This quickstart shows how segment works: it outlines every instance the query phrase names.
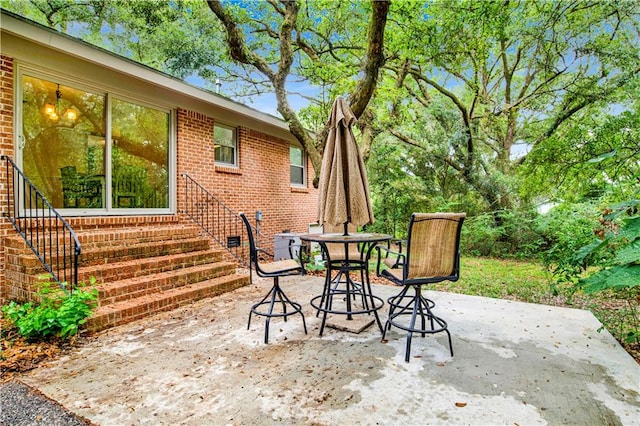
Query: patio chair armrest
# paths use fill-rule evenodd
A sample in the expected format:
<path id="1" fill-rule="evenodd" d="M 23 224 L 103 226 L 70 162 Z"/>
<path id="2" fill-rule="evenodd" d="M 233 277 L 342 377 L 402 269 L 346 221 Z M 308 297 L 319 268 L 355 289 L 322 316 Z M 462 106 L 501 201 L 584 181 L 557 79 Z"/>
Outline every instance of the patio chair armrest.
<path id="1" fill-rule="evenodd" d="M 403 253 L 391 250 L 390 250 L 388 246 L 378 245 L 375 247 L 378 253 L 377 258 L 376 274 L 380 277 L 382 263 L 384 263 L 388 268 L 395 269 L 399 268 L 403 266 L 406 260 L 406 255 Z M 395 262 L 390 263 L 384 260 L 388 259 L 390 254 L 395 256 Z"/>
<path id="2" fill-rule="evenodd" d="M 395 262 L 392 267 L 393 269 L 401 267 L 405 264 L 406 260 L 406 255 L 403 253 L 397 252 L 393 252 L 389 251 L 389 253 L 393 253 L 397 256 Z"/>
<path id="3" fill-rule="evenodd" d="M 386 246 L 379 245 L 379 244 L 374 247 L 377 253 L 376 270 L 376 274 L 379 278 L 381 275 L 381 266 L 383 255 L 382 253 L 384 250 L 385 254 L 385 258 L 387 254 L 386 252 L 389 250 Z"/>
<path id="4" fill-rule="evenodd" d="M 387 268 L 396 268 L 401 267 L 404 263 L 404 254 L 396 252 L 383 245 L 377 244 L 375 248 L 378 253 L 376 257 L 377 258 L 376 265 L 376 275 L 381 276 L 382 268 L 383 263 Z M 396 255 L 395 262 L 391 263 L 385 261 L 389 258 L 389 254 Z"/>
<path id="5" fill-rule="evenodd" d="M 403 250 L 403 244 L 406 248 L 407 242 L 406 240 L 394 238 L 394 239 L 389 240 L 387 243 L 387 249 L 389 253 L 399 253 L 404 255 Z M 397 252 L 391 250 L 391 244 L 394 244 L 398 246 Z M 388 258 L 388 254 L 387 252 L 387 256 Z"/>
<path id="6" fill-rule="evenodd" d="M 255 248 L 255 249 L 258 256 L 260 256 L 260 254 L 263 254 L 274 260 L 274 255 L 266 250 L 258 247 Z"/>

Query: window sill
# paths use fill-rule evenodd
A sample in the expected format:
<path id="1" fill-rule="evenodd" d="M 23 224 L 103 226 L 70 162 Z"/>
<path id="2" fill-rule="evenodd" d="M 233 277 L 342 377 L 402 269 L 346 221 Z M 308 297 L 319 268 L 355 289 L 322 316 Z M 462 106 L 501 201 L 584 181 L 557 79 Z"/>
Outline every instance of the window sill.
<path id="1" fill-rule="evenodd" d="M 293 187 L 293 186 L 290 188 L 292 193 L 309 193 L 309 189 L 305 187 Z"/>
<path id="2" fill-rule="evenodd" d="M 230 166 L 225 166 L 215 165 L 215 172 L 220 173 L 233 174 L 238 175 L 242 175 L 242 171 L 239 168 Z"/>

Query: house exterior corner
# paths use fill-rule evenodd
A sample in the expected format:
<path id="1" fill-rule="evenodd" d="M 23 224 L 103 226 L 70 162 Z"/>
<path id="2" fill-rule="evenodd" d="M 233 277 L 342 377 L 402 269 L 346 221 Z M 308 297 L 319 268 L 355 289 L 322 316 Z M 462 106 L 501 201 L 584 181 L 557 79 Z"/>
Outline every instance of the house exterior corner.
<path id="1" fill-rule="evenodd" d="M 78 230 L 141 226 L 165 226 L 169 223 L 188 223 L 190 219 L 185 213 L 189 200 L 185 180 L 187 176 L 218 199 L 233 212 L 244 212 L 252 219 L 261 211 L 260 230 L 264 247 L 272 251 L 275 235 L 284 232 L 307 232 L 309 224 L 316 222 L 317 190 L 310 184 L 314 173 L 310 162 L 284 122 L 212 93 L 195 88 L 166 75 L 14 16 L 3 13 L 2 42 L 0 57 L 0 154 L 11 159 L 54 207 Z M 0 302 L 12 298 L 11 273 L 7 268 L 7 239 L 17 234 L 9 220 L 8 207 L 11 195 L 8 171 L 0 170 Z M 76 185 L 72 188 L 67 182 L 71 173 Z"/>

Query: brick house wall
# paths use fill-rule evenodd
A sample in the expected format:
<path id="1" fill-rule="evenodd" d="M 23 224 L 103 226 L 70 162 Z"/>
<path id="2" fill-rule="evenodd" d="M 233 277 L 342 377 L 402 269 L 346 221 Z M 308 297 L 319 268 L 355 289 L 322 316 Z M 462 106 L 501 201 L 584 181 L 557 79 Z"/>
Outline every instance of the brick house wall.
<path id="1" fill-rule="evenodd" d="M 244 211 L 253 222 L 256 210 L 263 211 L 261 233 L 270 238 L 260 243 L 268 250 L 273 250 L 273 235 L 283 231 L 306 232 L 309 224 L 317 221 L 317 190 L 310 184 L 314 171 L 307 159 L 307 187 L 291 187 L 290 182 L 289 141 L 244 127 L 237 128 L 239 161 L 239 167 L 234 168 L 215 166 L 213 138 L 215 118 L 193 111 L 177 109 L 177 163 L 177 206 L 175 215 L 74 217 L 68 220 L 76 230 L 110 227 L 162 224 L 173 221 L 186 220 L 180 213 L 184 210 L 184 181 L 181 175 L 185 172 L 235 212 Z M 15 159 L 14 118 L 14 62 L 11 57 L 0 56 L 0 82 L 2 89 L 0 100 L 0 153 Z M 5 250 L 4 243 L 0 246 L 0 302 L 4 301 L 9 293 L 5 271 Z M 6 176 L 3 169 L 0 178 L 0 210 L 4 210 L 7 203 Z M 0 217 L 0 240 L 15 232 L 8 220 Z"/>
<path id="2" fill-rule="evenodd" d="M 0 61 L 0 155 L 6 155 L 14 157 L 13 103 L 14 86 L 14 74 L 13 59 L 2 55 Z M 6 286 L 5 271 L 5 243 L 0 244 L 0 302 L 3 298 L 4 290 Z M 0 173 L 0 205 L 7 206 L 7 189 L 6 174 L 3 169 Z M 13 232 L 13 228 L 9 222 L 4 218 L 0 218 L 0 241 L 3 241 L 5 236 L 10 232 Z"/>
<path id="3" fill-rule="evenodd" d="M 215 119 L 193 111 L 178 110 L 177 128 L 178 140 L 177 166 L 179 178 L 185 172 L 236 212 L 245 212 L 250 221 L 257 210 L 263 211 L 263 220 L 261 224 L 261 233 L 270 236 L 284 231 L 299 232 L 307 232 L 308 225 L 317 221 L 317 192 L 310 183 L 314 171 L 307 158 L 307 184 L 305 188 L 291 186 L 290 179 L 289 142 L 243 127 L 238 128 L 238 145 L 239 163 L 237 168 L 220 166 L 215 165 L 213 131 Z M 181 197 L 184 181 L 178 178 L 178 211 L 182 211 L 184 201 Z M 272 248 L 273 240 L 264 245 L 267 250 Z"/>

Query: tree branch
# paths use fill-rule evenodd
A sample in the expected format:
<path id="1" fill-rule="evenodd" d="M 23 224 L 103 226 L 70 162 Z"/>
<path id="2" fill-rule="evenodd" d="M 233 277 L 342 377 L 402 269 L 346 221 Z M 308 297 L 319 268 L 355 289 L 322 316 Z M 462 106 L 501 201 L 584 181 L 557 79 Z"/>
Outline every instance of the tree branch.
<path id="1" fill-rule="evenodd" d="M 233 59 L 239 62 L 253 66 L 268 77 L 271 80 L 275 78 L 275 74 L 271 69 L 268 63 L 259 56 L 247 49 L 244 37 L 233 18 L 225 9 L 219 0 L 206 0 L 210 9 L 218 18 L 225 28 L 229 53 Z"/>
<path id="2" fill-rule="evenodd" d="M 354 114 L 357 118 L 361 116 L 365 110 L 375 90 L 380 69 L 384 64 L 385 60 L 384 55 L 384 34 L 390 1 L 384 0 L 372 0 L 372 14 L 369 24 L 366 59 L 363 68 L 364 73 L 362 78 L 358 83 L 351 96 L 350 106 Z"/>

